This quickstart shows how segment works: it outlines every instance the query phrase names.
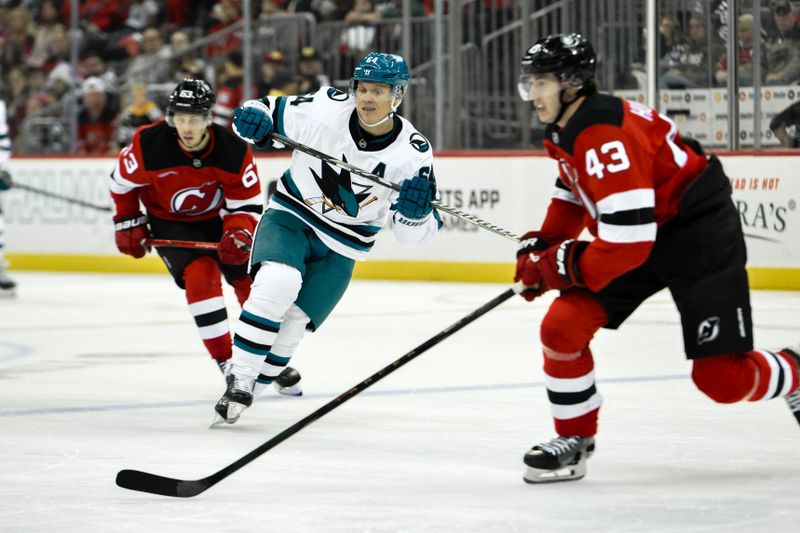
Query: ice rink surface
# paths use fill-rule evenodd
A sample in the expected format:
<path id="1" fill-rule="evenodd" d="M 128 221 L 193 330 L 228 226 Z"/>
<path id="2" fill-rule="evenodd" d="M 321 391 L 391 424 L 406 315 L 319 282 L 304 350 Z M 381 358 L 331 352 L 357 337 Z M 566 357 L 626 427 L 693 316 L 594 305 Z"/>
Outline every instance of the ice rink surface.
<path id="1" fill-rule="evenodd" d="M 213 405 L 225 388 L 220 373 L 204 351 L 181 294 L 168 277 L 14 273 L 20 286 L 16 300 L 0 300 L 0 529 L 4 532 L 394 532 L 784 532 L 800 530 L 800 430 L 783 401 L 718 406 L 697 391 L 689 379 L 677 314 L 667 292 L 652 297 L 619 331 L 601 331 L 593 343 L 599 389 L 605 398 L 597 446 L 584 481 L 535 486 L 522 483 L 522 456 L 531 445 L 554 436 L 542 377 L 538 325 L 551 297 L 529 304 L 515 297 L 195 498 L 175 499 L 119 489 L 113 482 L 118 469 L 130 468 L 182 479 L 204 478 L 229 464 L 500 293 L 507 287 L 487 284 L 354 282 L 338 308 L 319 331 L 306 337 L 292 363 L 303 374 L 304 397 L 287 399 L 269 389 L 235 425 L 208 430 Z M 800 292 L 753 292 L 756 343 L 759 347 L 778 348 L 800 342 Z M 228 294 L 229 314 L 237 316 L 235 300 Z"/>

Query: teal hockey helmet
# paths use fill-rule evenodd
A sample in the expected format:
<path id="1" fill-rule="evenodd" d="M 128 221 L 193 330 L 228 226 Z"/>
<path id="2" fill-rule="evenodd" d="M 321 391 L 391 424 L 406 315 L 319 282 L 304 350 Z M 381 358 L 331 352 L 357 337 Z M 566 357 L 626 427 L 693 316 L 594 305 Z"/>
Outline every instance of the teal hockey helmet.
<path id="1" fill-rule="evenodd" d="M 405 94 L 410 76 L 408 67 L 401 55 L 372 52 L 360 60 L 354 71 L 351 83 L 351 90 L 355 91 L 358 81 L 363 81 L 387 84 L 392 87 L 392 95 L 396 98 L 400 98 Z"/>

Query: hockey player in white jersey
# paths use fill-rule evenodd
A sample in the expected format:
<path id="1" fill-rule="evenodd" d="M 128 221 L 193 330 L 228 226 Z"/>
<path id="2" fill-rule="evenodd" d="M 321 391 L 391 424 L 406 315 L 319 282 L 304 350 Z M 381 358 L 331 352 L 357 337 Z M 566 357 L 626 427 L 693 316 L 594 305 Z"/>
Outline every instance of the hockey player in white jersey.
<path id="1" fill-rule="evenodd" d="M 6 106 L 4 101 L 0 100 L 0 192 L 10 189 L 13 182 L 10 174 L 7 169 L 7 162 L 11 154 L 11 142 L 8 133 L 8 128 L 6 118 Z M 5 242 L 4 233 L 4 222 L 2 214 L 2 209 L 0 207 L 0 298 L 14 296 L 16 284 L 6 273 L 6 265 L 4 253 L 4 246 Z"/>
<path id="2" fill-rule="evenodd" d="M 225 393 L 216 405 L 217 422 L 234 423 L 256 394 L 285 369 L 306 328 L 317 330 L 341 298 L 350 280 L 355 261 L 365 259 L 382 227 L 391 221 L 394 235 L 402 244 L 419 245 L 430 240 L 442 224 L 430 201 L 436 198 L 432 151 L 429 143 L 409 121 L 395 114 L 407 90 L 409 72 L 405 61 L 395 54 L 370 53 L 357 64 L 348 93 L 326 86 L 311 94 L 250 100 L 234 111 L 233 130 L 243 139 L 260 147 L 270 144 L 273 130 L 298 142 L 369 171 L 401 187 L 399 193 L 298 151 L 293 152 L 291 166 L 283 175 L 257 228 L 250 261 L 250 274 L 254 280 L 249 298 L 244 304 L 234 337 L 232 375 Z"/>

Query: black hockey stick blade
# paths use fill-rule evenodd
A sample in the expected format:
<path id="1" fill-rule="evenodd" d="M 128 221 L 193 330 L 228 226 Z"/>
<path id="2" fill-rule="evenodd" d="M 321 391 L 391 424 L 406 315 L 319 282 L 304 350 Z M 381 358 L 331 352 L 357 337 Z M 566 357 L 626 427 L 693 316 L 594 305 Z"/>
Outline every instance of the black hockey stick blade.
<path id="1" fill-rule="evenodd" d="M 126 469 L 118 472 L 116 479 L 116 484 L 120 487 L 132 490 L 173 497 L 192 497 L 201 493 L 211 486 L 208 480 L 180 480 L 152 474 L 140 471 Z"/>
<path id="2" fill-rule="evenodd" d="M 242 457 L 208 477 L 197 480 L 179 480 L 135 470 L 122 470 L 117 474 L 116 484 L 122 488 L 172 497 L 191 497 L 196 496 L 251 462 L 290 437 L 382 379 L 510 298 L 525 288 L 518 283 L 438 333 L 401 357 L 346 391 Z"/>

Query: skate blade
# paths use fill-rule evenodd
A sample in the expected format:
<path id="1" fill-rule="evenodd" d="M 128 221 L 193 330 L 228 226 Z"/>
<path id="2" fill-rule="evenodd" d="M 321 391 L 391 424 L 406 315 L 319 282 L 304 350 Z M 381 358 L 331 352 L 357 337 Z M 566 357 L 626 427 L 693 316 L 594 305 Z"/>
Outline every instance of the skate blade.
<path id="1" fill-rule="evenodd" d="M 228 406 L 227 414 L 227 418 L 225 420 L 226 423 L 231 424 L 237 422 L 242 413 L 247 407 L 246 405 L 235 402 L 230 402 Z"/>
<path id="2" fill-rule="evenodd" d="M 301 388 L 298 384 L 288 387 L 283 387 L 274 382 L 273 383 L 278 393 L 282 395 L 291 396 L 297 397 L 302 396 L 303 393 Z"/>
<path id="3" fill-rule="evenodd" d="M 226 421 L 226 419 L 215 412 L 214 418 L 211 423 L 208 429 L 212 429 L 217 426 L 224 424 Z"/>
<path id="4" fill-rule="evenodd" d="M 583 462 L 582 464 L 572 465 L 556 470 L 550 470 L 538 469 L 528 466 L 522 479 L 527 483 L 531 484 L 548 483 L 577 480 L 582 479 L 586 473 L 586 466 Z"/>

